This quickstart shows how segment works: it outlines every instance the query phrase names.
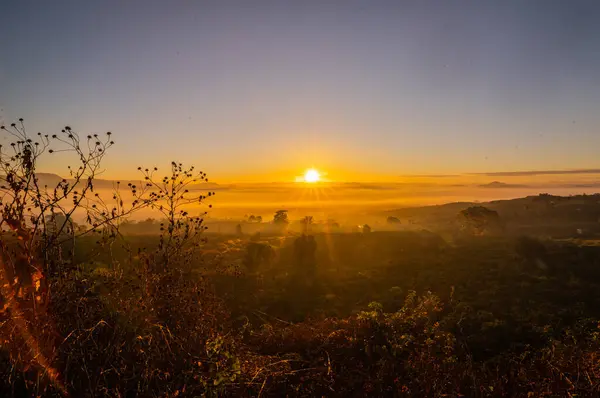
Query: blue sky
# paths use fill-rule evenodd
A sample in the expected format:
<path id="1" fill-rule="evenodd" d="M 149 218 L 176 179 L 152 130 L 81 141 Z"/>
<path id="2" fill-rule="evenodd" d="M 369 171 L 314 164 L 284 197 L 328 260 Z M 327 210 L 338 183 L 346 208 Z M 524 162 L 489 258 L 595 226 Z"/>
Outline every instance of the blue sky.
<path id="1" fill-rule="evenodd" d="M 0 26 L 0 118 L 6 123 L 23 116 L 31 130 L 52 132 L 67 124 L 84 133 L 113 131 L 117 144 L 106 162 L 106 176 L 134 176 L 137 165 L 166 167 L 172 159 L 198 165 L 218 180 L 293 180 L 300 170 L 314 165 L 338 180 L 392 179 L 404 174 L 483 172 L 597 167 L 600 136 L 600 4 L 596 1 L 287 1 L 52 1 L 4 0 L 0 6 L 3 22 Z M 49 161 L 44 167 L 54 172 L 65 170 L 62 162 Z"/>

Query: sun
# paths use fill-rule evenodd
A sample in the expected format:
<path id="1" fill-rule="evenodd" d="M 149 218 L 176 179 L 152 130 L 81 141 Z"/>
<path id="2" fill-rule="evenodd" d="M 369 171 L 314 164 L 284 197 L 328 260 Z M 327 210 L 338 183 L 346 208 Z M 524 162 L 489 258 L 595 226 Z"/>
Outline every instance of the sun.
<path id="1" fill-rule="evenodd" d="M 313 168 L 306 170 L 304 176 L 304 182 L 309 183 L 315 183 L 320 181 L 321 177 L 320 172 Z"/>

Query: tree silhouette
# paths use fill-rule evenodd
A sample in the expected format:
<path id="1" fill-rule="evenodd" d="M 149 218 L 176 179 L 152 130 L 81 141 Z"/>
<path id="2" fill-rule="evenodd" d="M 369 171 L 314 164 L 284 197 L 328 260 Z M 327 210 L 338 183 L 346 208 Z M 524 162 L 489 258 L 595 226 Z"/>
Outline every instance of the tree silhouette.
<path id="1" fill-rule="evenodd" d="M 336 221 L 332 219 L 328 219 L 326 222 L 326 227 L 327 225 L 328 229 L 336 229 L 340 228 L 340 224 Z"/>
<path id="2" fill-rule="evenodd" d="M 474 235 L 482 235 L 484 233 L 502 229 L 501 221 L 498 212 L 487 208 L 483 206 L 472 206 L 459 212 L 459 220 L 463 229 L 471 231 Z"/>
<path id="3" fill-rule="evenodd" d="M 78 225 L 72 221 L 71 217 L 67 218 L 65 214 L 57 212 L 46 216 L 45 220 L 45 224 L 46 232 L 52 235 L 56 234 L 60 230 L 63 225 L 66 226 L 62 229 L 62 233 L 66 235 L 72 234 L 78 230 Z"/>
<path id="4" fill-rule="evenodd" d="M 246 248 L 246 252 L 243 259 L 243 264 L 249 271 L 254 272 L 258 270 L 261 265 L 270 265 L 272 260 L 275 256 L 275 252 L 273 248 L 267 243 L 253 242 L 249 242 Z"/>
<path id="5" fill-rule="evenodd" d="M 306 216 L 300 220 L 303 227 L 303 232 L 305 233 L 309 233 L 311 228 L 311 226 L 314 222 L 314 220 L 313 216 Z"/>
<path id="6" fill-rule="evenodd" d="M 391 225 L 397 224 L 401 224 L 401 222 L 399 218 L 392 216 L 388 216 L 386 222 L 389 224 L 393 224 Z"/>
<path id="7" fill-rule="evenodd" d="M 273 219 L 273 223 L 279 225 L 286 225 L 289 223 L 288 212 L 287 210 L 279 210 L 277 211 L 276 211 Z"/>

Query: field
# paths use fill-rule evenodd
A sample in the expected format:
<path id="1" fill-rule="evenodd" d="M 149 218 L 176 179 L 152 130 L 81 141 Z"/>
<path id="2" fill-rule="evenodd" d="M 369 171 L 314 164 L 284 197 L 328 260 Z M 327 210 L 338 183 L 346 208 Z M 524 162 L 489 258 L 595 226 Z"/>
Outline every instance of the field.
<path id="1" fill-rule="evenodd" d="M 153 272 L 150 259 L 160 245 L 159 225 L 151 222 L 139 233 L 121 235 L 117 240 L 91 236 L 76 238 L 70 270 L 51 280 L 52 300 L 48 307 L 48 329 L 35 331 L 39 351 L 49 358 L 46 365 L 13 366 L 27 361 L 27 340 L 6 342 L 2 360 L 2 388 L 6 396 L 60 395 L 62 389 L 76 396 L 366 396 L 592 396 L 597 394 L 600 376 L 597 359 L 600 312 L 600 247 L 597 243 L 597 202 L 595 196 L 562 198 L 542 196 L 484 204 L 507 219 L 504 230 L 474 235 L 455 225 L 456 213 L 473 204 L 461 203 L 372 214 L 373 218 L 394 214 L 406 222 L 354 233 L 341 226 L 326 231 L 326 225 L 315 221 L 303 230 L 294 222 L 279 230 L 269 223 L 238 222 L 242 229 L 236 234 L 205 232 L 206 241 L 170 270 Z M 314 237 L 316 248 L 310 267 L 298 260 L 297 242 L 303 231 Z M 4 318 L 3 333 L 10 336 L 10 318 Z M 122 229 L 135 231 L 136 223 Z"/>

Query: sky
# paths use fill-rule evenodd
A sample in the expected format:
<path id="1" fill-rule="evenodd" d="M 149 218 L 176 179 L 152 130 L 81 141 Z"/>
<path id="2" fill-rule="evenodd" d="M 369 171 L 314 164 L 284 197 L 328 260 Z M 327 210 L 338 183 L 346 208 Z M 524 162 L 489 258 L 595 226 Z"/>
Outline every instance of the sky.
<path id="1" fill-rule="evenodd" d="M 49 1 L 3 0 L 0 4 L 0 120 L 7 124 L 23 116 L 30 131 L 53 132 L 68 124 L 83 134 L 111 131 L 117 144 L 106 157 L 105 178 L 128 178 L 136 175 L 137 166 L 167 168 L 172 159 L 197 166 L 217 181 L 292 181 L 308 167 L 316 167 L 334 181 L 393 181 L 410 174 L 490 173 L 497 172 L 597 168 L 600 143 L 600 2 L 595 0 L 411 1 L 259 1 L 111 1 Z M 65 163 L 56 157 L 43 163 L 46 170 L 63 174 Z"/>

